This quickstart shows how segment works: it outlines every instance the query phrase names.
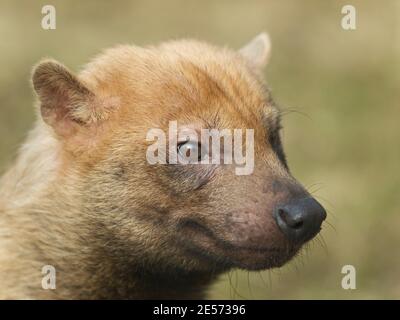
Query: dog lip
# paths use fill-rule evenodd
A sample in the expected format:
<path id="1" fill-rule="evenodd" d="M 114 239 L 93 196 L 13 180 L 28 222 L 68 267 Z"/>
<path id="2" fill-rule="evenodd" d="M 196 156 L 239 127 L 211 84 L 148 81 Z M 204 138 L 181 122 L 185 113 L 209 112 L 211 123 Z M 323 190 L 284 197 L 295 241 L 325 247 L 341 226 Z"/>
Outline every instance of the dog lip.
<path id="1" fill-rule="evenodd" d="M 199 222 L 193 219 L 183 219 L 179 224 L 181 228 L 189 228 L 195 231 L 195 232 L 199 232 L 205 235 L 209 238 L 213 240 L 218 246 L 225 250 L 242 250 L 251 252 L 256 253 L 281 253 L 289 251 L 296 251 L 301 247 L 292 246 L 286 250 L 279 248 L 271 247 L 253 246 L 255 247 L 237 245 L 225 240 L 218 237 L 208 228 Z"/>
<path id="2" fill-rule="evenodd" d="M 220 266 L 223 270 L 228 270 L 231 268 L 236 268 L 255 271 L 281 267 L 296 255 L 301 246 L 297 246 L 287 243 L 288 246 L 284 248 L 270 247 L 259 247 L 240 246 L 219 238 L 208 228 L 199 222 L 193 219 L 184 219 L 178 224 L 180 229 L 186 229 L 204 236 L 213 242 L 210 244 L 202 245 L 193 240 L 194 236 L 181 236 L 176 239 L 181 246 L 188 252 L 208 261 L 216 268 L 216 264 Z M 209 249 L 208 245 L 212 246 Z"/>

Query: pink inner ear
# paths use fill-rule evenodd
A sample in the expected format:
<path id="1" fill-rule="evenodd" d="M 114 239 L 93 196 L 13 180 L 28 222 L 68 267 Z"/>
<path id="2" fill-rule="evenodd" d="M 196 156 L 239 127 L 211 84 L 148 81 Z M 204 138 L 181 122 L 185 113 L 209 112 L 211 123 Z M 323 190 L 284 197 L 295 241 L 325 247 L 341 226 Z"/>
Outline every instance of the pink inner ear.
<path id="1" fill-rule="evenodd" d="M 61 92 L 55 88 L 47 88 L 45 93 L 46 99 L 43 99 L 41 106 L 41 114 L 44 121 L 53 128 L 56 133 L 61 136 L 67 136 L 75 132 L 78 124 L 76 119 L 73 118 L 70 111 L 71 106 L 70 104 L 71 100 L 67 92 Z"/>

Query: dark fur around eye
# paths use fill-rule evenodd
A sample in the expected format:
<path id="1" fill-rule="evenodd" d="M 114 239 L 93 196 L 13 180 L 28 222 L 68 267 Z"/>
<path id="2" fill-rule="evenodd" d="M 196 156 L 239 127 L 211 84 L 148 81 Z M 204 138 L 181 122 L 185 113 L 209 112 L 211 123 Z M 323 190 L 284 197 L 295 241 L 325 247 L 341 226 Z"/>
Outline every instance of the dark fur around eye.
<path id="1" fill-rule="evenodd" d="M 279 159 L 285 167 L 286 168 L 288 169 L 287 161 L 286 158 L 281 141 L 280 132 L 281 127 L 279 127 L 275 130 L 269 136 L 269 142 Z"/>

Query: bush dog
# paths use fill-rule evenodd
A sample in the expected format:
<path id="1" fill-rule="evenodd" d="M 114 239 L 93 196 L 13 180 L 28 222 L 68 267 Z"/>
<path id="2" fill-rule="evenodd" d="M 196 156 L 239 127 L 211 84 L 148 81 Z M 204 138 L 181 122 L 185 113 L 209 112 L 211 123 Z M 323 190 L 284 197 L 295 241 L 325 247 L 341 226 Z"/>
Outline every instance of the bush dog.
<path id="1" fill-rule="evenodd" d="M 257 270 L 279 267 L 292 258 L 304 244 L 319 232 L 326 213 L 320 204 L 293 178 L 288 169 L 280 139 L 280 112 L 262 78 L 262 71 L 270 56 L 270 42 L 267 34 L 260 34 L 238 51 L 218 47 L 194 40 L 176 40 L 145 48 L 129 45 L 123 45 L 106 50 L 76 75 L 55 60 L 44 60 L 34 67 L 31 80 L 37 97 L 37 122 L 20 150 L 16 163 L 3 176 L 0 183 L 0 297 L 5 298 L 52 299 L 97 299 L 204 298 L 207 288 L 218 275 L 233 268 Z M 152 143 L 145 137 L 153 127 L 168 132 L 170 123 L 176 121 L 178 131 L 188 129 L 196 132 L 204 128 L 222 130 L 251 129 L 254 133 L 254 168 L 250 174 L 236 174 L 237 164 L 149 163 L 146 156 Z M 200 160 L 204 153 L 202 142 L 188 140 L 176 142 L 177 150 L 165 149 L 167 153 L 190 154 L 190 150 L 197 150 Z M 56 288 L 51 290 L 42 289 L 42 267 L 52 265 L 56 271 Z M 167 145 L 175 146 L 169 136 Z"/>

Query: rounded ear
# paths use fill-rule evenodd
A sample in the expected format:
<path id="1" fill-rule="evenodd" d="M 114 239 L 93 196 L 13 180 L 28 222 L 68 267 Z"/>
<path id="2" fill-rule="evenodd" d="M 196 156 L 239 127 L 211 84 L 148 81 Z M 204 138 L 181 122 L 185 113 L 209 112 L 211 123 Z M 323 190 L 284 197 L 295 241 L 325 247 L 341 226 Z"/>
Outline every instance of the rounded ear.
<path id="1" fill-rule="evenodd" d="M 52 60 L 44 60 L 37 65 L 33 70 L 32 79 L 33 87 L 39 98 L 41 115 L 44 121 L 54 129 L 59 134 L 64 135 L 74 131 L 78 126 L 86 124 L 91 120 L 91 110 L 90 105 L 94 98 L 94 94 L 74 75 L 64 66 L 56 61 Z"/>
<path id="2" fill-rule="evenodd" d="M 270 57 L 271 49 L 271 43 L 270 38 L 268 34 L 264 32 L 260 34 L 254 38 L 247 44 L 240 49 L 239 52 L 248 62 L 258 68 L 264 67 L 268 62 Z"/>

